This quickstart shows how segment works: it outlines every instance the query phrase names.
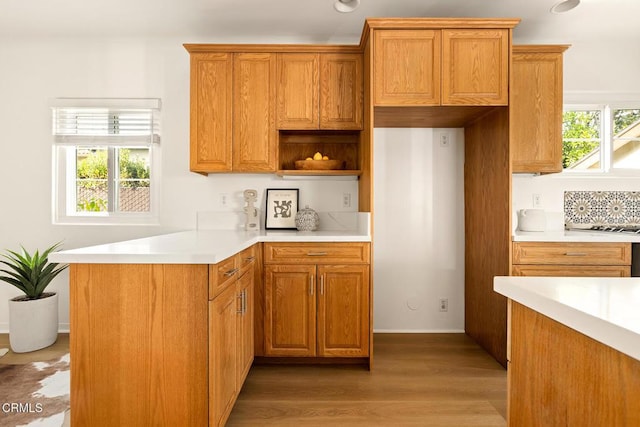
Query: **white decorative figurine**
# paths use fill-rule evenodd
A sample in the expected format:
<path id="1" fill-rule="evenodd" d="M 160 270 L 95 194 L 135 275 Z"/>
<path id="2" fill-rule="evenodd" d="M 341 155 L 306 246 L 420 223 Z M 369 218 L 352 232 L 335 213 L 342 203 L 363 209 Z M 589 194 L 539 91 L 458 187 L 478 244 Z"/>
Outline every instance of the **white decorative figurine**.
<path id="1" fill-rule="evenodd" d="M 245 198 L 246 206 L 244 207 L 244 211 L 247 216 L 245 225 L 245 229 L 249 231 L 256 231 L 260 229 L 259 224 L 258 211 L 254 204 L 257 200 L 257 191 L 252 189 L 248 189 L 243 192 Z"/>

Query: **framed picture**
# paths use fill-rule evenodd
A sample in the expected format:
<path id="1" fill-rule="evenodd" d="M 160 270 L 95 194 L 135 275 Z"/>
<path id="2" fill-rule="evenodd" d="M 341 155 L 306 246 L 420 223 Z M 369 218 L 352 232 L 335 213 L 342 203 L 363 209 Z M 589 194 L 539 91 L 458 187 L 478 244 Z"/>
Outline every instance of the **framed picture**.
<path id="1" fill-rule="evenodd" d="M 265 229 L 296 229 L 295 221 L 295 217 L 298 210 L 299 189 L 266 189 Z"/>

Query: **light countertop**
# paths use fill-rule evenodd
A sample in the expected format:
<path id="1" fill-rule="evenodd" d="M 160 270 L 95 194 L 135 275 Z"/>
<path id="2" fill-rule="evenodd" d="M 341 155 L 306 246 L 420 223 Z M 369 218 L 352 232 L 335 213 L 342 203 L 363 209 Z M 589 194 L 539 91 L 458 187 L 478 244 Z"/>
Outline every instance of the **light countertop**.
<path id="1" fill-rule="evenodd" d="M 627 233 L 605 232 L 577 231 L 568 231 L 563 230 L 559 231 L 531 232 L 515 231 L 512 237 L 512 241 L 533 242 L 640 242 L 640 234 Z"/>
<path id="2" fill-rule="evenodd" d="M 313 232 L 285 231 L 264 231 L 256 232 L 225 230 L 193 230 L 113 243 L 68 250 L 49 254 L 49 261 L 61 263 L 107 263 L 130 264 L 141 263 L 186 264 L 215 264 L 258 242 L 371 242 L 370 234 L 353 231 L 317 231 Z"/>
<path id="3" fill-rule="evenodd" d="M 494 291 L 602 343 L 634 358 L 640 361 L 640 286 L 640 278 L 591 278 L 549 277 L 494 277 Z"/>

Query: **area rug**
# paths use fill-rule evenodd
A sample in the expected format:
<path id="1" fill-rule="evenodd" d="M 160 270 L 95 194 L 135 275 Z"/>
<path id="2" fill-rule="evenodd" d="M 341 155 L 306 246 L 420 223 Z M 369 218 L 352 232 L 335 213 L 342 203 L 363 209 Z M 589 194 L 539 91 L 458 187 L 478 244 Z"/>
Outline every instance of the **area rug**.
<path id="1" fill-rule="evenodd" d="M 0 365 L 0 426 L 15 427 L 61 427 L 65 419 L 65 413 L 69 408 L 70 375 L 69 370 L 69 354 L 58 359 L 46 362 L 37 362 L 20 365 Z"/>

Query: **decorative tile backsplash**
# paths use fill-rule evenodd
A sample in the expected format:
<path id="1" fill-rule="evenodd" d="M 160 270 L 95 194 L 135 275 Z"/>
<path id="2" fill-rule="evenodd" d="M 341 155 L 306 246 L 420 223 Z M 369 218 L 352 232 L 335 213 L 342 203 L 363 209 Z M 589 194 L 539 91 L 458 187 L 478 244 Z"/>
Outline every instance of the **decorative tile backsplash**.
<path id="1" fill-rule="evenodd" d="M 640 225 L 640 191 L 564 191 L 564 208 L 565 224 L 614 225 L 620 226 L 629 225 Z"/>

